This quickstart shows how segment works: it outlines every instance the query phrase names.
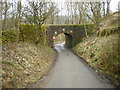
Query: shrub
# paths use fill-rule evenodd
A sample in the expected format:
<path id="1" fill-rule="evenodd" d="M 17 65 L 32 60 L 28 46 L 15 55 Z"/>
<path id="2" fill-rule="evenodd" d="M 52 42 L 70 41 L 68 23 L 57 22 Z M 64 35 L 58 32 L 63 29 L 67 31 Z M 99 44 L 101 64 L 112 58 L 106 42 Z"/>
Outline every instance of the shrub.
<path id="1" fill-rule="evenodd" d="M 35 25 L 25 24 L 21 24 L 20 27 L 19 37 L 19 41 L 26 42 L 32 42 L 36 43 L 37 39 L 39 38 L 39 39 L 38 43 L 45 44 L 44 42 L 45 38 L 45 33 L 47 29 L 45 28 L 49 27 L 47 25 L 43 25 L 41 31 L 42 29 L 43 34 L 42 32 L 42 35 L 38 34 L 41 32 L 37 29 L 37 26 Z M 14 30 L 5 30 L 7 31 L 2 31 L 2 44 L 12 43 L 16 41 L 16 31 Z"/>
<path id="2" fill-rule="evenodd" d="M 6 30 L 8 31 L 3 31 L 2 34 L 2 44 L 11 43 L 16 41 L 16 35 L 15 30 Z"/>
<path id="3" fill-rule="evenodd" d="M 20 41 L 24 41 L 22 42 L 27 41 L 29 41 L 32 42 L 30 41 L 34 42 L 37 37 L 36 28 L 36 26 L 35 25 L 23 24 L 21 25 L 20 26 Z"/>

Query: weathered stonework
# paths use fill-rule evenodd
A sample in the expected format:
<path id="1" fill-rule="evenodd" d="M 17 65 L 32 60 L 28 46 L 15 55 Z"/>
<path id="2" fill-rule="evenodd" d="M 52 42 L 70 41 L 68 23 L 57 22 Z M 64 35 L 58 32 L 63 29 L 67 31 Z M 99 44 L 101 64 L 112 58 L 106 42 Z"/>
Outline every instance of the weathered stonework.
<path id="1" fill-rule="evenodd" d="M 86 24 L 88 25 L 49 25 L 47 29 L 46 36 L 47 34 L 47 40 L 48 46 L 53 47 L 54 45 L 53 35 L 54 36 L 56 36 L 62 33 L 64 33 L 66 38 L 66 46 L 70 48 L 76 45 L 80 42 L 83 37 L 85 37 L 85 26 L 87 30 L 93 29 L 93 25 L 89 24 L 90 25 Z M 55 33 L 56 32 L 58 33 Z"/>

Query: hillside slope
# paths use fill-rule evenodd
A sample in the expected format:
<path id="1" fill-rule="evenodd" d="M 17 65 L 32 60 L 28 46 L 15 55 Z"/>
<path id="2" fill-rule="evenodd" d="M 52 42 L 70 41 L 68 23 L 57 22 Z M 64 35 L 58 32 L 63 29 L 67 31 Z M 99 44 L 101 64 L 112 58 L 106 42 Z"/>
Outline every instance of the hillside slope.
<path id="1" fill-rule="evenodd" d="M 120 15 L 119 13 L 115 13 L 102 19 L 102 21 L 100 25 L 100 30 L 98 31 L 93 35 L 88 38 L 84 38 L 84 40 L 78 44 L 78 45 L 73 48 L 74 52 L 79 55 L 79 56 L 84 58 L 88 64 L 92 67 L 100 74 L 107 77 L 112 83 L 118 86 L 119 84 L 120 86 L 120 75 L 119 77 L 120 71 L 120 67 L 119 63 L 120 57 L 119 53 L 120 51 L 119 45 L 120 46 L 119 38 L 120 32 L 120 27 L 118 26 L 120 22 L 118 18 Z"/>
<path id="2" fill-rule="evenodd" d="M 50 48 L 46 46 L 31 44 L 33 43 L 25 43 L 21 42 L 18 47 L 16 51 L 14 48 L 14 44 L 4 45 L 3 44 L 2 53 L 2 80 L 3 88 L 23 88 L 27 85 L 35 82 L 39 79 L 45 74 L 47 73 L 50 68 L 54 63 L 55 52 Z"/>

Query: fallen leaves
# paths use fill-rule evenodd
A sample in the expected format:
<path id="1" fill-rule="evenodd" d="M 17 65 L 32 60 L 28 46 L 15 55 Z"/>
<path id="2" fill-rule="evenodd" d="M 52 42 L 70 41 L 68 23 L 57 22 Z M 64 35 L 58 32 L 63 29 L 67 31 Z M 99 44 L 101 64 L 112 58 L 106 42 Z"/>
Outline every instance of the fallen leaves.
<path id="1" fill-rule="evenodd" d="M 84 58 L 87 61 L 89 65 L 95 68 L 96 68 L 97 72 L 101 72 L 108 75 L 111 79 L 114 79 L 114 84 L 120 85 L 120 82 L 118 83 L 116 83 L 118 79 L 120 80 L 120 77 L 116 77 L 118 76 L 118 68 L 120 68 L 120 66 L 117 64 L 119 59 L 120 59 L 120 55 L 118 53 L 118 48 L 119 44 L 118 41 L 119 37 L 118 34 L 114 34 L 106 37 L 92 37 L 88 38 L 85 40 L 81 42 L 76 46 L 73 49 L 79 56 Z"/>
<path id="2" fill-rule="evenodd" d="M 13 48 L 14 45 L 10 44 L 11 45 L 4 45 L 3 48 L 2 57 L 3 55 L 3 65 L 2 63 L 3 68 L 2 72 L 3 76 L 3 87 L 10 88 L 14 88 L 18 87 L 22 88 L 26 86 L 28 84 L 26 83 L 31 83 L 36 81 L 36 80 L 40 79 L 40 77 L 46 73 L 50 66 L 53 64 L 54 60 L 55 53 L 54 52 L 51 48 L 44 46 L 37 46 L 33 44 L 23 43 L 19 43 L 19 46 L 16 52 Z"/>

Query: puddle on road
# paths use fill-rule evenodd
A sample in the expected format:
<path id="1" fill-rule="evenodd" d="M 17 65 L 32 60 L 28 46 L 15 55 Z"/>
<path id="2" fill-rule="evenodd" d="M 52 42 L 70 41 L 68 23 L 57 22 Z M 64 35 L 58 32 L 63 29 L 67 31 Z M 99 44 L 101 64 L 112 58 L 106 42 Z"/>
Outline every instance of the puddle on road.
<path id="1" fill-rule="evenodd" d="M 67 50 L 65 47 L 65 43 L 61 43 L 59 44 L 55 44 L 54 47 L 58 52 L 61 52 Z"/>

